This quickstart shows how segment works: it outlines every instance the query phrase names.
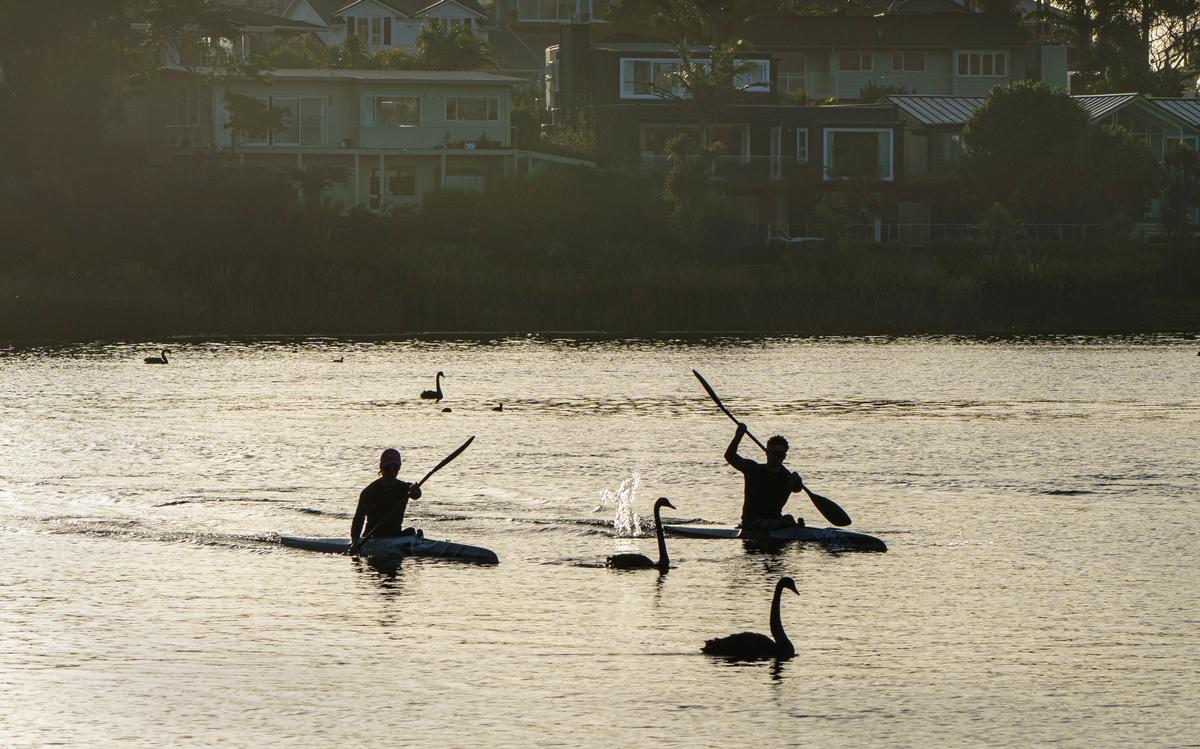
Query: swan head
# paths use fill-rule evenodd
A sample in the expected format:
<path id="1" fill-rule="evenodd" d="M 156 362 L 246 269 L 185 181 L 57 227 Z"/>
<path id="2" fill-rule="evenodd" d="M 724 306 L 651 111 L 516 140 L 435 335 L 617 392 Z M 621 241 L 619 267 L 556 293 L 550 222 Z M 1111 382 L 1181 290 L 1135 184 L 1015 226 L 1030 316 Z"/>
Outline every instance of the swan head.
<path id="1" fill-rule="evenodd" d="M 664 497 L 660 497 L 656 502 L 654 507 L 657 509 L 663 507 L 667 507 L 672 509 L 676 509 L 674 505 L 670 502 L 668 498 Z"/>
<path id="2" fill-rule="evenodd" d="M 444 372 L 440 371 L 438 371 L 435 376 L 438 377 L 445 377 Z"/>
<path id="3" fill-rule="evenodd" d="M 799 595 L 799 591 L 793 578 L 789 577 L 782 577 L 778 585 L 782 588 L 786 588 Z"/>

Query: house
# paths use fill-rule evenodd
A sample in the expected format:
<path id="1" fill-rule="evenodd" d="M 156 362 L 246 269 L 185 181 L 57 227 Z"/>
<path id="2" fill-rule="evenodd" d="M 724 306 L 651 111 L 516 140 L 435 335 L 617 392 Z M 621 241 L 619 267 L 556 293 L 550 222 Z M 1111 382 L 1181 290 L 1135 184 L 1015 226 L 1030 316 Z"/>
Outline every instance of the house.
<path id="1" fill-rule="evenodd" d="M 556 122 L 565 127 L 581 115 L 594 127 L 598 155 L 608 164 L 659 171 L 670 168 L 666 144 L 678 134 L 691 133 L 704 145 L 722 144 L 711 176 L 749 223 L 765 226 L 787 225 L 810 211 L 823 195 L 844 190 L 851 179 L 855 187 L 877 194 L 880 209 L 855 219 L 878 226 L 887 210 L 887 197 L 902 169 L 897 160 L 900 125 L 893 107 L 886 105 L 807 106 L 778 102 L 776 58 L 755 51 L 739 58 L 746 69 L 738 83 L 743 93 L 739 100 L 703 125 L 673 98 L 687 94 L 670 88 L 682 61 L 667 44 L 639 41 L 590 41 L 590 24 L 561 25 L 560 42 L 547 50 L 546 98 Z M 706 49 L 690 50 L 696 60 L 703 61 Z"/>
<path id="2" fill-rule="evenodd" d="M 905 179 L 951 179 L 957 172 L 961 146 L 960 132 L 974 112 L 985 104 L 985 97 L 892 95 L 887 98 L 894 105 L 903 128 Z M 1161 163 L 1173 143 L 1184 142 L 1196 148 L 1200 143 L 1200 99 L 1152 99 L 1133 92 L 1119 94 L 1079 95 L 1071 97 L 1086 113 L 1091 123 L 1123 127 L 1144 143 Z M 899 206 L 905 223 L 920 224 L 943 221 L 946 217 L 938 214 L 942 208 L 935 200 L 921 203 L 906 203 Z M 1158 216 L 1156 204 L 1149 212 L 1150 217 Z"/>
<path id="3" fill-rule="evenodd" d="M 483 27 L 489 24 L 488 14 L 472 0 L 293 0 L 283 12 L 284 17 L 312 24 L 318 28 L 316 34 L 325 45 L 342 46 L 350 36 L 357 37 L 367 50 L 400 49 L 411 52 L 415 50 L 418 32 L 435 20 L 442 28 L 465 27 L 485 39 Z"/>
<path id="4" fill-rule="evenodd" d="M 283 129 L 252 135 L 233 128 L 224 89 L 210 86 L 195 72 L 177 68 L 166 72 L 151 94 L 149 118 L 156 133 L 152 162 L 163 168 L 187 169 L 196 156 L 216 157 L 247 166 L 277 169 L 319 170 L 332 176 L 332 196 L 348 209 L 356 207 L 385 212 L 399 206 L 420 204 L 425 194 L 438 189 L 481 191 L 493 180 L 513 172 L 516 160 L 511 123 L 511 90 L 517 79 L 488 73 L 459 71 L 276 70 L 266 80 L 229 83 L 229 91 L 254 98 L 266 106 L 283 111 Z"/>

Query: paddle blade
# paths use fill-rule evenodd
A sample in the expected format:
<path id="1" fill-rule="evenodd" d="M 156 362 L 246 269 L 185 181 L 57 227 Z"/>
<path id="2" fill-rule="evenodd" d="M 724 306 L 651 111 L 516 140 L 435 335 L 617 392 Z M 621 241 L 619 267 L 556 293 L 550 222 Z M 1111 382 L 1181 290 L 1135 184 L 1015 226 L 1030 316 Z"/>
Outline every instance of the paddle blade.
<path id="1" fill-rule="evenodd" d="M 438 471 L 456 458 L 469 447 L 475 438 L 475 436 L 471 436 L 458 448 L 445 458 L 425 475 L 417 484 L 417 486 L 423 485 L 428 479 Z"/>
<path id="2" fill-rule="evenodd" d="M 846 512 L 835 502 L 823 496 L 814 493 L 805 486 L 803 489 L 818 510 L 832 525 L 842 527 L 850 525 L 852 521 Z"/>

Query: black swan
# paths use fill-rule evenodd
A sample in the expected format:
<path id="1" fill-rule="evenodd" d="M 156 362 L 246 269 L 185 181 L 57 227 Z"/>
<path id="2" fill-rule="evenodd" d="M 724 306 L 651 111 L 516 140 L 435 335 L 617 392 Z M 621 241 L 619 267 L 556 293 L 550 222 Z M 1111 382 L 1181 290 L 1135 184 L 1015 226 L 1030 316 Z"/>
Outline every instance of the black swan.
<path id="1" fill-rule="evenodd" d="M 791 577 L 783 577 L 777 582 L 772 601 L 770 619 L 770 628 L 773 638 L 757 632 L 745 632 L 708 640 L 701 649 L 705 654 L 741 659 L 778 658 L 792 658 L 795 654 L 795 648 L 784 631 L 780 615 L 781 594 L 784 588 L 788 588 L 798 595 L 796 584 Z"/>
<path id="2" fill-rule="evenodd" d="M 435 379 L 436 390 L 425 390 L 420 394 L 420 398 L 425 399 L 433 399 L 439 401 L 443 398 L 443 394 L 440 383 L 445 374 L 441 371 L 437 371 Z"/>
<path id="3" fill-rule="evenodd" d="M 624 553 L 608 556 L 606 562 L 606 567 L 617 569 L 642 569 L 657 568 L 661 572 L 669 571 L 669 563 L 663 531 L 660 512 L 663 506 L 676 509 L 667 498 L 663 497 L 656 500 L 653 511 L 659 554 L 659 558 L 656 562 L 641 554 L 635 553 Z"/>
<path id="4" fill-rule="evenodd" d="M 144 364 L 167 364 L 168 362 L 167 358 L 168 350 L 164 349 L 161 352 L 161 356 L 157 357 L 148 357 L 144 358 Z"/>
<path id="5" fill-rule="evenodd" d="M 491 410 L 495 412 L 502 412 L 503 410 L 503 403 L 497 403 L 499 404 L 491 409 Z"/>

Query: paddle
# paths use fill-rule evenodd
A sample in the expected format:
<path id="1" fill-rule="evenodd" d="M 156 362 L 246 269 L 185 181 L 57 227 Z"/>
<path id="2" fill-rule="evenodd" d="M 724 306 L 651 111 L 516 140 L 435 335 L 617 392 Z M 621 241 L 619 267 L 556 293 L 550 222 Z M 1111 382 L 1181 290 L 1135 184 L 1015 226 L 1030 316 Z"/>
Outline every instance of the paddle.
<path id="1" fill-rule="evenodd" d="M 433 475 L 460 455 L 473 441 L 476 437 L 472 436 L 459 447 L 440 462 L 413 486 L 420 487 Z M 361 546 L 374 535 L 376 530 L 384 525 L 395 513 L 398 508 L 394 508 L 381 521 L 374 523 L 374 527 L 362 536 L 357 543 L 353 543 L 347 551 L 348 555 L 356 555 Z"/>
<path id="2" fill-rule="evenodd" d="M 833 501 L 812 491 L 803 483 L 802 488 L 818 510 L 829 522 L 836 526 L 847 526 L 851 524 L 851 519 L 843 509 Z M 711 386 L 697 370 L 693 369 L 693 373 L 715 404 L 732 420 L 736 423 L 740 423 L 736 417 L 727 409 Z M 766 446 L 747 430 L 746 435 L 766 453 Z"/>

